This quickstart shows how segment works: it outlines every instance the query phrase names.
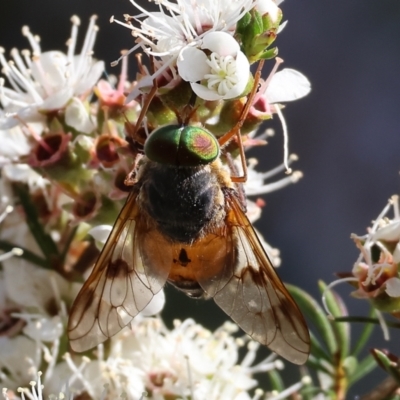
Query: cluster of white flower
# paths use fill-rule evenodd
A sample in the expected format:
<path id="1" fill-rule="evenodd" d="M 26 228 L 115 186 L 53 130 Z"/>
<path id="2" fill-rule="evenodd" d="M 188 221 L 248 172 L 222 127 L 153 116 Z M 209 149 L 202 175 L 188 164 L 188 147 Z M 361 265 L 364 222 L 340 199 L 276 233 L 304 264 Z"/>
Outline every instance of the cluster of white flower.
<path id="1" fill-rule="evenodd" d="M 397 195 L 391 198 L 366 235 L 360 236 L 353 234 L 352 237 L 361 252 L 359 257 L 355 264 L 352 272 L 356 278 L 360 281 L 359 289 L 356 293 L 357 297 L 368 298 L 376 297 L 384 291 L 389 297 L 396 298 L 400 297 L 400 280 L 397 266 L 400 261 L 400 223 L 399 200 Z M 393 209 L 393 218 L 389 219 L 387 215 L 391 208 Z M 391 311 L 397 311 L 395 308 Z M 390 307 L 388 303 L 388 311 Z M 398 308 L 400 311 L 400 303 Z"/>
<path id="2" fill-rule="evenodd" d="M 141 77 L 128 99 L 135 99 L 140 92 L 153 85 L 153 81 L 164 75 L 169 87 L 179 83 L 179 77 L 188 82 L 197 96 L 205 100 L 233 99 L 238 97 L 244 93 L 250 78 L 250 63 L 233 36 L 236 26 L 245 13 L 255 8 L 261 15 L 267 14 L 272 21 L 276 22 L 280 11 L 277 5 L 282 1 L 266 0 L 235 0 L 227 3 L 222 1 L 200 0 L 193 3 L 189 0 L 178 0 L 177 4 L 166 1 L 159 1 L 160 11 L 155 13 L 147 11 L 131 0 L 132 4 L 143 13 L 138 17 L 126 15 L 126 22 L 111 19 L 131 30 L 133 35 L 138 38 L 137 43 L 127 54 L 140 48 L 145 53 L 154 58 L 156 72 Z M 257 100 L 262 98 L 267 105 L 269 116 L 273 111 L 269 105 L 298 99 L 308 94 L 310 90 L 310 83 L 300 72 L 290 69 L 285 69 L 276 74 L 272 73 L 259 92 Z M 140 27 L 135 27 L 131 21 L 139 23 Z"/>
<path id="3" fill-rule="evenodd" d="M 369 300 L 380 323 L 385 339 L 389 341 L 389 333 L 387 324 L 383 317 L 382 312 L 389 313 L 398 318 L 400 311 L 400 278 L 397 265 L 400 261 L 400 222 L 399 195 L 393 195 L 389 200 L 387 205 L 373 222 L 372 226 L 368 230 L 367 234 L 361 235 L 352 234 L 351 236 L 360 252 L 351 272 L 346 274 L 341 273 L 341 278 L 332 282 L 327 289 L 331 288 L 343 282 L 348 282 L 357 289 L 351 295 L 356 298 Z M 392 208 L 393 214 L 392 219 L 387 216 Z M 329 312 L 324 295 L 323 299 L 325 308 Z"/>
<path id="4" fill-rule="evenodd" d="M 141 12 L 140 16 L 126 16 L 126 22 L 118 22 L 132 30 L 137 45 L 122 57 L 122 73 L 115 89 L 114 82 L 101 80 L 105 64 L 92 56 L 98 28 L 91 17 L 81 51 L 76 50 L 80 20 L 74 15 L 66 53 L 55 51 L 42 52 L 37 38 L 25 26 L 22 31 L 30 43 L 31 51 L 11 50 L 12 60 L 7 61 L 4 48 L 0 48 L 0 61 L 4 77 L 0 78 L 0 161 L 1 175 L 0 256 L 0 381 L 5 399 L 42 399 L 53 393 L 60 393 L 57 398 L 73 399 L 76 394 L 85 394 L 95 399 L 115 398 L 121 394 L 130 399 L 144 399 L 146 391 L 154 399 L 172 398 L 256 400 L 265 395 L 258 389 L 252 398 L 247 392 L 257 385 L 252 374 L 282 368 L 281 362 L 272 357 L 254 365 L 257 344 L 232 337 L 233 325 L 228 323 L 213 333 L 189 320 L 177 324 L 169 331 L 159 318 L 148 317 L 159 312 L 164 303 L 163 292 L 156 296 L 145 312 L 110 341 L 109 347 L 99 346 L 90 358 L 68 353 L 66 330 L 69 309 L 81 286 L 73 273 L 80 260 L 91 254 L 86 235 L 94 225 L 93 236 L 98 240 L 104 240 L 127 192 L 124 180 L 130 169 L 132 151 L 125 137 L 136 121 L 150 89 L 157 86 L 159 98 L 182 85 L 187 85 L 197 96 L 206 113 L 199 122 L 214 132 L 226 131 L 221 112 L 224 101 L 241 102 L 254 82 L 250 65 L 259 59 L 273 58 L 264 51 L 283 26 L 277 0 L 198 0 L 158 1 L 159 12 L 149 12 L 132 0 L 132 4 Z M 277 60 L 268 79 L 263 80 L 250 108 L 249 116 L 256 122 L 249 130 L 244 141 L 246 148 L 265 143 L 264 139 L 270 132 L 256 136 L 260 123 L 276 114 L 281 118 L 287 136 L 280 103 L 298 99 L 310 92 L 310 84 L 302 74 L 291 69 L 277 70 L 281 60 Z M 284 170 L 296 157 L 287 155 L 284 164 L 266 173 L 256 172 L 256 160 L 250 159 L 245 190 L 249 196 L 257 196 L 281 188 L 302 178 L 299 171 L 272 184 L 263 183 Z M 238 25 L 251 10 L 258 12 L 270 28 L 268 39 L 262 35 L 245 51 L 246 31 L 240 44 L 237 37 Z M 152 71 L 140 64 L 138 80 L 130 84 L 127 77 L 127 54 L 139 50 L 151 57 Z M 261 213 L 262 201 L 249 202 L 249 216 L 253 222 Z M 277 399 L 299 390 L 306 380 L 282 393 L 274 393 L 267 398 Z M 150 108 L 147 126 L 156 127 L 159 115 Z M 279 265 L 279 252 L 266 244 L 275 265 Z M 247 342 L 247 355 L 239 362 L 239 350 Z M 16 390 L 19 384 L 31 382 L 31 389 Z M 170 111 L 176 119 L 175 104 Z"/>
<path id="5" fill-rule="evenodd" d="M 112 338 L 106 355 L 102 344 L 97 349 L 95 360 L 84 356 L 72 356 L 67 353 L 60 359 L 62 323 L 53 324 L 43 321 L 35 321 L 33 329 L 36 334 L 30 339 L 26 327 L 24 331 L 27 337 L 21 335 L 9 340 L 7 351 L 2 351 L 1 366 L 9 371 L 1 377 L 1 384 L 6 387 L 16 387 L 16 381 L 27 382 L 39 376 L 38 384 L 32 386 L 32 392 L 36 387 L 36 392 L 33 398 L 42 400 L 53 393 L 63 392 L 66 398 L 73 398 L 75 395 L 85 393 L 94 399 L 114 398 L 120 395 L 130 399 L 142 399 L 145 392 L 146 398 L 159 399 L 174 398 L 252 400 L 247 391 L 257 386 L 257 382 L 252 376 L 253 374 L 283 368 L 283 363 L 272 356 L 254 365 L 256 354 L 259 345 L 253 342 L 248 343 L 246 356 L 239 363 L 239 351 L 246 341 L 242 339 L 235 339 L 231 334 L 238 329 L 233 323 L 227 323 L 214 332 L 210 332 L 190 319 L 183 322 L 176 321 L 173 330 L 167 329 L 159 318 L 144 317 L 134 320 L 130 329 L 125 329 Z M 3 396 L 7 399 L 20 399 L 5 388 Z M 43 378 L 37 368 L 44 367 L 43 361 L 46 365 L 46 372 Z M 299 389 L 302 385 L 297 384 L 287 395 Z M 18 389 L 22 396 L 28 390 Z M 260 398 L 262 392 L 258 391 L 258 395 L 252 399 Z M 36 347 L 31 344 L 32 339 L 36 342 Z M 21 353 L 25 356 L 21 363 Z M 45 385 L 41 386 L 42 379 Z"/>

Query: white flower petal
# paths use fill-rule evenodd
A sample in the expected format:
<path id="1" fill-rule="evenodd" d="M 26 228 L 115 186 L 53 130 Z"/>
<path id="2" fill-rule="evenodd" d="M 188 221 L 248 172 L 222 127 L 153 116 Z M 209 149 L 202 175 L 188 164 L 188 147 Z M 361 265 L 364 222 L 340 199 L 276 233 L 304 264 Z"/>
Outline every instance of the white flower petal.
<path id="1" fill-rule="evenodd" d="M 217 53 L 222 56 L 232 55 L 236 55 L 240 49 L 238 42 L 229 34 L 225 32 L 210 32 L 204 36 L 201 47 L 204 49 L 207 49 L 213 52 Z"/>
<path id="2" fill-rule="evenodd" d="M 177 61 L 177 65 L 179 74 L 183 80 L 191 82 L 195 82 L 203 80 L 205 74 L 209 73 L 210 69 L 206 62 L 207 61 L 207 57 L 204 52 L 196 48 L 190 47 L 186 47 L 181 53 Z"/>
<path id="3" fill-rule="evenodd" d="M 13 338 L 0 337 L 0 346 L 1 350 L 0 365 L 0 370 L 7 371 L 7 374 L 3 373 L 1 383 L 3 387 L 15 387 L 22 382 L 29 382 L 32 378 L 32 366 L 40 367 L 33 362 L 38 359 L 37 358 L 35 343 L 30 339 L 22 335 L 19 335 Z"/>
<path id="4" fill-rule="evenodd" d="M 31 149 L 30 143 L 26 135 L 18 125 L 12 129 L 8 130 L 0 130 L 0 144 L 1 142 L 0 151 L 0 155 L 7 158 L 11 160 L 17 158 L 22 155 L 26 155 L 30 153 Z"/>
<path id="5" fill-rule="evenodd" d="M 224 92 L 219 89 L 218 90 L 219 84 L 213 85 L 211 89 L 204 83 L 199 85 L 196 81 L 204 81 L 205 77 L 198 73 L 197 80 L 190 79 L 192 90 L 201 98 L 208 101 L 213 101 L 221 99 L 230 99 L 238 97 L 244 92 L 248 83 L 250 72 L 250 65 L 245 55 L 240 50 L 232 61 L 235 69 L 231 76 L 236 83 L 228 90 Z M 190 61 L 190 68 L 186 70 L 188 76 L 197 74 L 197 71 L 202 70 L 201 63 L 202 62 L 206 63 L 208 59 L 204 53 L 197 49 L 193 49 L 193 54 L 199 55 L 198 62 Z M 208 61 L 207 63 L 207 68 L 209 68 L 209 73 L 219 81 L 219 79 L 222 84 L 224 79 L 219 73 L 214 72 L 214 67 L 208 67 Z M 215 53 L 215 57 L 214 61 L 218 62 L 225 57 Z M 206 36 L 220 36 L 215 32 Z M 225 34 L 223 37 L 227 36 L 234 40 L 230 35 Z M 211 79 L 208 76 L 207 79 Z"/>
<path id="6" fill-rule="evenodd" d="M 242 80 L 225 94 L 222 98 L 225 100 L 233 99 L 241 96 L 246 88 L 247 82 L 248 81 Z M 245 83 L 246 81 L 246 85 Z"/>
<path id="7" fill-rule="evenodd" d="M 248 199 L 247 198 L 246 207 L 246 214 L 252 224 L 261 217 L 261 213 L 262 209 L 254 202 Z"/>
<path id="8" fill-rule="evenodd" d="M 222 96 L 217 93 L 216 91 L 208 89 L 208 88 L 200 84 L 196 83 L 191 83 L 191 87 L 194 92 L 195 92 L 197 96 L 205 100 L 210 101 L 214 101 L 222 99 Z"/>
<path id="9" fill-rule="evenodd" d="M 69 87 L 65 87 L 46 98 L 43 102 L 39 107 L 39 110 L 44 111 L 50 111 L 60 109 L 64 107 L 72 97 L 73 95 L 73 88 Z"/>
<path id="10" fill-rule="evenodd" d="M 153 36 L 157 37 L 156 44 L 154 47 L 155 52 L 174 54 L 178 53 L 182 49 L 188 44 L 185 37 L 181 31 L 181 25 L 173 18 L 160 12 L 153 12 L 148 18 L 143 21 L 142 30 L 146 32 L 153 32 Z"/>
<path id="11" fill-rule="evenodd" d="M 73 128 L 79 132 L 89 134 L 95 129 L 95 125 L 90 116 L 87 110 L 81 100 L 76 97 L 73 97 L 66 107 L 65 112 L 65 121 L 67 125 Z"/>
<path id="12" fill-rule="evenodd" d="M 393 260 L 396 264 L 400 263 L 400 243 L 397 243 L 397 244 L 393 253 Z"/>
<path id="13" fill-rule="evenodd" d="M 266 91 L 266 94 L 269 104 L 296 100 L 305 96 L 311 91 L 311 85 L 308 79 L 304 75 L 297 71 L 292 69 L 283 69 L 275 74 L 272 78 L 270 83 Z"/>
<path id="14" fill-rule="evenodd" d="M 105 65 L 103 61 L 98 61 L 91 65 L 88 69 L 86 76 L 79 76 L 77 82 L 72 82 L 76 85 L 74 89 L 74 95 L 78 96 L 91 92 L 103 73 L 105 68 Z M 79 61 L 79 56 L 76 56 L 78 63 Z"/>
<path id="15" fill-rule="evenodd" d="M 90 234 L 95 240 L 100 242 L 104 244 L 108 238 L 108 237 L 112 230 L 112 226 L 110 225 L 99 225 L 89 230 L 88 234 Z"/>
<path id="16" fill-rule="evenodd" d="M 281 23 L 280 23 L 279 27 L 277 31 L 277 34 L 280 34 L 286 26 L 288 22 L 288 20 L 285 21 Z"/>
<path id="17" fill-rule="evenodd" d="M 60 393 L 60 392 L 65 384 L 65 382 L 68 382 L 68 388 L 69 392 L 79 393 L 84 391 L 84 383 L 80 379 L 76 379 L 73 374 L 70 367 L 67 362 L 61 360 L 57 362 L 52 371 L 51 379 L 46 380 L 43 391 L 47 396 L 43 399 L 50 399 L 50 395 L 51 393 L 54 397 L 54 393 Z M 79 356 L 79 359 L 75 354 L 76 360 L 81 360 Z M 53 400 L 62 400 L 59 396 L 58 398 Z M 99 395 L 99 399 L 102 397 Z M 70 399 L 67 396 L 66 399 Z"/>
<path id="18" fill-rule="evenodd" d="M 140 89 L 147 87 L 151 87 L 153 84 L 153 77 L 151 76 L 145 76 L 138 82 L 134 88 L 129 94 L 126 99 L 125 104 L 127 104 L 133 100 L 135 100 L 142 92 Z"/>
<path id="19" fill-rule="evenodd" d="M 33 105 L 25 107 L 16 111 L 17 118 L 16 119 L 15 114 L 11 116 L 0 119 L 0 129 L 5 130 L 14 128 L 16 126 L 20 125 L 20 121 L 28 122 L 31 124 L 39 125 L 40 124 L 44 127 L 46 121 L 46 117 L 42 114 L 38 112 L 38 104 L 33 104 Z"/>
<path id="20" fill-rule="evenodd" d="M 53 342 L 61 337 L 63 333 L 64 329 L 61 320 L 60 316 L 56 316 L 52 318 L 44 318 L 29 320 L 23 330 L 24 334 L 36 341 L 47 342 Z"/>
<path id="21" fill-rule="evenodd" d="M 387 294 L 391 297 L 400 297 L 400 279 L 395 277 L 392 277 L 385 282 L 386 286 L 386 290 Z"/>
<path id="22" fill-rule="evenodd" d="M 273 22 L 276 22 L 280 13 L 280 10 L 276 4 L 273 0 L 257 0 L 256 3 L 255 7 L 260 14 L 262 15 L 269 14 L 269 16 Z"/>
<path id="23" fill-rule="evenodd" d="M 383 240 L 391 241 L 400 240 L 400 220 L 395 220 L 397 221 L 393 221 L 388 224 L 384 226 L 379 228 L 372 236 L 372 240 L 374 241 Z"/>
<path id="24" fill-rule="evenodd" d="M 94 22 L 95 18 L 91 19 L 81 54 L 74 56 L 72 51 L 76 48 L 79 20 L 73 17 L 73 32 L 71 37 L 68 41 L 69 50 L 68 55 L 58 51 L 41 52 L 40 47 L 28 28 L 23 29 L 31 44 L 33 56 L 31 60 L 26 60 L 25 54 L 20 54 L 15 48 L 11 53 L 15 61 L 12 67 L 8 66 L 7 71 L 10 81 L 18 82 L 13 86 L 18 86 L 18 89 L 2 88 L 1 104 L 7 108 L 7 113 L 18 114 L 19 121 L 13 116 L 1 119 L 0 129 L 9 128 L 16 125 L 22 120 L 26 123 L 44 121 L 45 117 L 41 111 L 51 111 L 63 108 L 74 95 L 81 96 L 89 96 L 92 89 L 104 70 L 104 62 L 100 61 L 95 62 L 92 58 L 92 51 L 97 30 Z M 6 61 L 3 57 L 1 62 L 5 67 Z"/>
<path id="25" fill-rule="evenodd" d="M 151 32 L 149 31 L 158 32 L 156 36 L 158 40 L 163 36 L 171 35 L 179 31 L 180 24 L 173 18 L 167 15 L 162 12 L 151 12 L 148 18 L 144 19 L 142 23 L 142 29 L 146 31 Z"/>
<path id="26" fill-rule="evenodd" d="M 67 75 L 68 61 L 66 55 L 59 51 L 47 51 L 49 52 L 44 52 L 39 55 L 32 64 L 31 69 L 34 80 L 40 83 L 43 89 L 41 89 L 47 93 L 42 93 L 42 95 L 49 95 L 56 90 L 63 87 L 66 81 L 68 74 Z"/>
<path id="27" fill-rule="evenodd" d="M 38 188 L 44 188 L 48 181 L 31 168 L 28 164 L 9 164 L 2 167 L 2 171 L 5 177 L 11 181 L 16 181 L 20 182 L 27 183 L 31 189 Z"/>
<path id="28" fill-rule="evenodd" d="M 165 295 L 163 289 L 156 294 L 154 296 L 148 305 L 141 311 L 140 315 L 145 316 L 152 316 L 158 314 L 163 308 L 165 304 Z"/>
<path id="29" fill-rule="evenodd" d="M 45 310 L 49 303 L 54 297 L 53 291 L 48 289 L 52 287 L 50 280 L 51 275 L 48 271 L 31 264 L 21 258 L 15 257 L 11 259 L 3 261 L 4 272 L 4 276 L 6 284 L 7 297 L 16 303 L 24 307 L 34 307 L 40 310 Z"/>

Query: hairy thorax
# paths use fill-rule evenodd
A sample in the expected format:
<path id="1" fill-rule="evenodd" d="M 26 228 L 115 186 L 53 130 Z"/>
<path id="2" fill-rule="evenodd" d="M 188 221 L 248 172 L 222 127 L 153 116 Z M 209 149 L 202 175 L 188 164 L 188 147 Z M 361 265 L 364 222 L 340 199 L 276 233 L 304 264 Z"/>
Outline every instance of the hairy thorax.
<path id="1" fill-rule="evenodd" d="M 221 185 L 224 181 L 216 169 L 209 165 L 196 167 L 182 167 L 166 166 L 148 160 L 141 170 L 139 179 L 140 189 L 139 199 L 141 208 L 146 212 L 156 224 L 160 232 L 174 242 L 191 243 L 206 233 L 213 227 L 223 224 L 225 216 L 225 201 Z"/>

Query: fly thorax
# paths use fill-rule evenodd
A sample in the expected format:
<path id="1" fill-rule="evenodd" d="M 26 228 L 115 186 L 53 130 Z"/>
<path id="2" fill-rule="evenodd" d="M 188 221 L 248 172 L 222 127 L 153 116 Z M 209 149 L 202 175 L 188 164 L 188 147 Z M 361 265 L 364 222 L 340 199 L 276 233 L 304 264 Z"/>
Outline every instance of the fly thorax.
<path id="1" fill-rule="evenodd" d="M 224 216 L 224 199 L 218 179 L 210 164 L 219 158 L 220 150 L 218 140 L 209 132 L 201 127 L 181 124 L 182 125 L 169 125 L 158 128 L 150 134 L 145 143 L 144 151 L 148 160 L 145 167 L 145 173 L 141 181 L 141 191 L 142 207 L 148 214 L 151 220 L 157 224 L 160 231 L 172 241 L 186 243 L 191 243 L 203 235 L 211 225 L 222 223 Z"/>
<path id="2" fill-rule="evenodd" d="M 153 220 L 157 223 L 159 230 L 170 239 L 177 242 L 190 243 L 202 236 L 209 226 L 222 223 L 225 215 L 224 208 L 224 197 L 215 175 L 210 172 L 210 166 L 192 167 L 172 167 L 154 163 L 150 160 L 141 189 L 142 206 Z"/>

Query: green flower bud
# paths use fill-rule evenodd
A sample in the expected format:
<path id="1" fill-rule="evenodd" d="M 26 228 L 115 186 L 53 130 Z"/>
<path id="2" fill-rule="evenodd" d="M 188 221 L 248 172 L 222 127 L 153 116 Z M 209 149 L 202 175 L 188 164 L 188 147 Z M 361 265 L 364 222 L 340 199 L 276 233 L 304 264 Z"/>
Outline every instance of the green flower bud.
<path id="1" fill-rule="evenodd" d="M 276 39 L 280 22 L 282 18 L 282 13 L 280 9 L 276 7 L 277 11 L 274 16 L 267 12 L 263 15 L 255 9 L 244 15 L 237 25 L 236 33 L 235 34 L 237 39 L 241 44 L 242 50 L 248 58 L 251 64 L 261 59 L 269 59 L 275 57 L 278 52 L 276 48 L 268 49 L 268 48 Z"/>

